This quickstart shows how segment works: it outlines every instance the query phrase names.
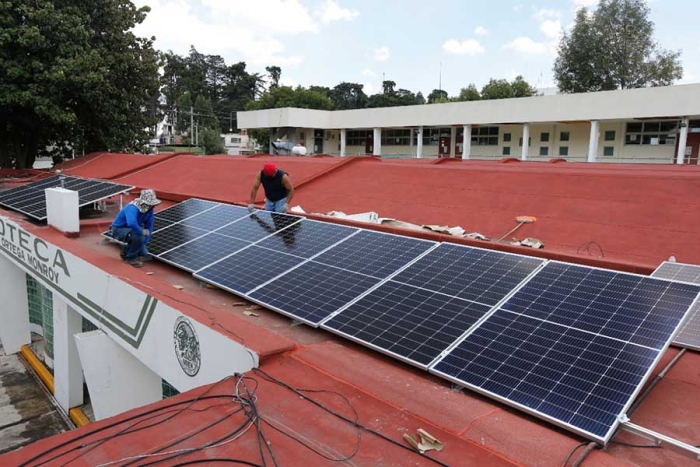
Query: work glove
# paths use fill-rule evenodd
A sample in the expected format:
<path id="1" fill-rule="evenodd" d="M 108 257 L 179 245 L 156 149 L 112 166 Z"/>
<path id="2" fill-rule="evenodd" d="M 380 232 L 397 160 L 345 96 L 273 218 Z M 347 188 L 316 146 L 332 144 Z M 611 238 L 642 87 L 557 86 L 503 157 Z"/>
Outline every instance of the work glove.
<path id="1" fill-rule="evenodd" d="M 252 213 L 255 211 L 255 207 L 252 203 L 248 205 L 248 210 L 251 214 Z"/>
<path id="2" fill-rule="evenodd" d="M 143 236 L 148 237 L 150 235 L 150 231 L 147 229 L 143 229 L 143 233 L 142 231 Z"/>
<path id="3" fill-rule="evenodd" d="M 286 214 L 288 212 L 289 208 L 288 204 L 287 203 L 283 204 L 279 211 Z"/>

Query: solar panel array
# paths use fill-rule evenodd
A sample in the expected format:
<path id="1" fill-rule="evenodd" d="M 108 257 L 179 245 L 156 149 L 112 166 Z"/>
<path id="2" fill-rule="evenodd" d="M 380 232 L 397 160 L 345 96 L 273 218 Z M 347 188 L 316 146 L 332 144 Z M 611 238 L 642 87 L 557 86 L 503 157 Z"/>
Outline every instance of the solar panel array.
<path id="1" fill-rule="evenodd" d="M 294 216 L 257 211 L 251 215 L 243 208 L 193 199 L 157 213 L 150 251 L 158 258 L 194 273 L 195 277 L 315 327 L 320 327 L 470 388 L 594 440 L 605 443 L 685 319 L 700 293 L 699 286 L 451 244 L 433 242 L 310 220 Z"/>
<path id="2" fill-rule="evenodd" d="M 685 282 L 695 284 L 700 284 L 700 266 L 671 262 L 663 262 L 651 276 L 677 281 Z M 675 338 L 673 344 L 679 346 L 695 350 L 700 352 L 700 303 L 697 303 L 692 309 L 689 317 L 684 325 Z"/>
<path id="3" fill-rule="evenodd" d="M 0 195 L 0 205 L 22 213 L 37 220 L 43 220 L 47 218 L 45 190 L 49 188 L 61 187 L 78 192 L 80 207 L 132 190 L 133 186 L 122 185 L 100 180 L 89 179 L 60 175 L 56 175 L 45 179 L 15 188 L 3 191 Z"/>

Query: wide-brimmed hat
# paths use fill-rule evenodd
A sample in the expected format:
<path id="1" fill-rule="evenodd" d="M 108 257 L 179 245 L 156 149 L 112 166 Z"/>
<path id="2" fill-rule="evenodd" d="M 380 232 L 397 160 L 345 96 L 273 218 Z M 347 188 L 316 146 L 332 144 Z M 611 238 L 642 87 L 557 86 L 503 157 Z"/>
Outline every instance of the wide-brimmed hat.
<path id="1" fill-rule="evenodd" d="M 155 206 L 161 203 L 161 200 L 158 199 L 154 190 L 150 189 L 142 190 L 140 194 L 140 201 L 144 204 L 151 206 Z"/>

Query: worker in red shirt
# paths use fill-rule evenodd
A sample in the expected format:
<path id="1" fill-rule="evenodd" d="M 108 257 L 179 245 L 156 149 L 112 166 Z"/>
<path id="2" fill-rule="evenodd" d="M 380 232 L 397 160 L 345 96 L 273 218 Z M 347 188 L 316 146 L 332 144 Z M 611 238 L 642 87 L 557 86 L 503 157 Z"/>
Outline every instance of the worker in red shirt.
<path id="1" fill-rule="evenodd" d="M 290 179 L 287 173 L 277 168 L 274 163 L 268 162 L 256 176 L 251 192 L 248 210 L 253 213 L 255 209 L 254 202 L 259 188 L 262 183 L 264 189 L 266 200 L 266 204 L 265 209 L 272 212 L 287 213 L 294 194 L 294 189 Z"/>

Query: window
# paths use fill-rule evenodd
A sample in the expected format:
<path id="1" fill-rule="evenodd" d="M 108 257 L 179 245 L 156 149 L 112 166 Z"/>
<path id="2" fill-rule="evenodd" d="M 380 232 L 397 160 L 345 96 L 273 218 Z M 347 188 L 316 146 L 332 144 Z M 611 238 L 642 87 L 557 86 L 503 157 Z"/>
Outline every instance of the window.
<path id="1" fill-rule="evenodd" d="M 564 142 L 568 142 L 570 139 L 570 132 L 566 131 L 562 131 L 560 134 L 560 141 Z"/>
<path id="2" fill-rule="evenodd" d="M 502 150 L 502 155 L 506 156 L 510 156 L 511 154 L 511 150 L 510 146 L 504 146 Z"/>
<path id="3" fill-rule="evenodd" d="M 411 130 L 409 129 L 396 129 L 394 130 L 383 130 L 381 140 L 382 145 L 391 146 L 410 146 Z"/>
<path id="4" fill-rule="evenodd" d="M 235 137 L 231 137 L 230 140 L 230 144 L 240 144 L 241 142 L 241 138 Z"/>
<path id="5" fill-rule="evenodd" d="M 315 131 L 314 129 L 314 137 L 317 138 L 323 138 L 324 136 L 324 130 L 320 130 L 316 129 Z"/>
<path id="6" fill-rule="evenodd" d="M 540 142 L 548 142 L 550 134 L 548 132 L 544 132 L 540 134 Z"/>
<path id="7" fill-rule="evenodd" d="M 546 147 L 540 147 L 539 150 L 539 155 L 542 156 L 548 156 L 549 154 L 549 148 L 545 146 Z"/>
<path id="8" fill-rule="evenodd" d="M 614 131 L 605 131 L 604 141 L 615 141 L 616 137 L 616 132 Z"/>
<path id="9" fill-rule="evenodd" d="M 346 136 L 346 146 L 365 146 L 367 138 L 372 138 L 372 130 L 348 130 Z"/>
<path id="10" fill-rule="evenodd" d="M 612 146 L 605 146 L 603 151 L 603 155 L 606 156 L 614 156 L 614 147 Z"/>
<path id="11" fill-rule="evenodd" d="M 506 142 L 511 142 L 511 133 L 504 133 L 503 136 L 503 141 Z"/>
<path id="12" fill-rule="evenodd" d="M 563 146 L 559 147 L 559 156 L 560 156 L 564 157 L 569 155 L 569 147 L 567 146 Z"/>
<path id="13" fill-rule="evenodd" d="M 675 145 L 676 139 L 676 135 L 678 128 L 678 121 L 659 121 L 635 122 L 627 123 L 626 129 L 625 140 L 625 145 Z"/>
<path id="14" fill-rule="evenodd" d="M 499 126 L 483 126 L 483 127 L 472 128 L 472 134 L 471 141 L 473 146 L 498 146 L 499 142 Z"/>
<path id="15" fill-rule="evenodd" d="M 422 138 L 423 136 L 423 146 L 437 146 L 441 137 L 451 137 L 451 128 L 424 128 Z M 417 144 L 417 134 L 414 138 L 414 144 Z"/>
<path id="16" fill-rule="evenodd" d="M 523 140 L 522 136 L 519 140 L 519 145 L 521 148 L 523 144 Z M 532 138 L 529 138 L 528 143 L 528 147 L 531 147 Z"/>

